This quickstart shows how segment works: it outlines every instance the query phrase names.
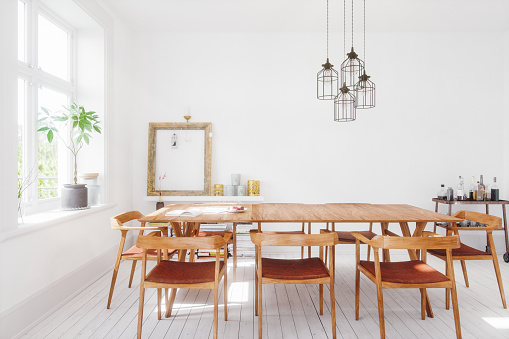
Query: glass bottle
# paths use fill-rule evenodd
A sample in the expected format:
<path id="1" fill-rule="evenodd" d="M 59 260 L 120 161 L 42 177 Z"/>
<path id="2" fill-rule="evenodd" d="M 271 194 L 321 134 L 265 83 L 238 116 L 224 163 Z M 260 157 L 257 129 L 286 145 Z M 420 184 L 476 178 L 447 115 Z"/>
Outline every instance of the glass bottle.
<path id="1" fill-rule="evenodd" d="M 460 201 L 465 200 L 464 185 L 463 179 L 462 176 L 459 176 L 459 179 L 460 181 L 457 187 L 457 200 Z"/>
<path id="2" fill-rule="evenodd" d="M 496 177 L 493 178 L 493 183 L 491 187 L 491 200 L 495 201 L 499 201 L 499 189 L 496 181 Z"/>
<path id="3" fill-rule="evenodd" d="M 471 185 L 469 189 L 469 193 L 468 200 L 472 201 L 475 200 L 476 200 L 475 191 L 476 193 L 475 182 L 475 178 L 476 177 L 472 176 L 472 181 Z"/>
<path id="4" fill-rule="evenodd" d="M 479 191 L 481 192 L 481 198 L 479 199 L 479 194 L 478 196 L 478 200 L 482 200 L 486 200 L 486 188 L 483 181 L 483 175 L 480 175 L 480 180 L 478 190 Z"/>
<path id="5" fill-rule="evenodd" d="M 475 200 L 479 201 L 483 201 L 484 199 L 483 190 L 480 184 L 480 181 L 477 181 L 476 189 Z"/>
<path id="6" fill-rule="evenodd" d="M 445 200 L 447 199 L 446 193 L 445 186 L 444 184 L 441 184 L 441 188 L 437 195 L 438 199 Z"/>

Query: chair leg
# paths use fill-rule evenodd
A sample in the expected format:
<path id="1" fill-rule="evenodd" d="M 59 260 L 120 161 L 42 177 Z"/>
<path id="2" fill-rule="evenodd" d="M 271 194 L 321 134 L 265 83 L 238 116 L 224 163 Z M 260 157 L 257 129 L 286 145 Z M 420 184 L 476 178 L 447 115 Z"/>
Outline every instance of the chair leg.
<path id="1" fill-rule="evenodd" d="M 335 302 L 335 297 L 334 286 L 334 282 L 332 281 L 330 285 L 330 297 L 332 325 L 332 331 L 333 339 L 336 339 L 336 321 Z"/>
<path id="2" fill-rule="evenodd" d="M 259 279 L 258 284 L 258 330 L 258 335 L 259 339 L 262 339 L 262 322 L 263 318 L 262 305 L 262 286 L 261 279 Z"/>
<path id="3" fill-rule="evenodd" d="M 259 315 L 258 304 L 258 297 L 259 299 L 258 290 L 258 271 L 256 267 L 255 270 L 255 301 L 254 299 L 255 305 L 255 316 L 257 316 Z"/>
<path id="4" fill-rule="evenodd" d="M 319 294 L 320 310 L 320 315 L 323 315 L 323 284 L 320 284 L 319 287 Z"/>
<path id="5" fill-rule="evenodd" d="M 137 339 L 141 339 L 142 328 L 143 318 L 143 314 L 144 300 L 145 290 L 143 284 L 141 284 L 140 287 L 139 307 L 138 316 L 137 337 Z"/>
<path id="6" fill-rule="evenodd" d="M 217 339 L 218 331 L 218 288 L 217 283 L 214 289 L 214 307 L 213 326 L 213 338 L 216 339 Z"/>
<path id="7" fill-rule="evenodd" d="M 495 272 L 497 279 L 499 289 L 501 296 L 503 307 L 505 310 L 507 307 L 504 289 L 498 261 L 497 257 L 494 254 L 493 259 L 493 261 Z"/>
<path id="8" fill-rule="evenodd" d="M 455 323 L 456 335 L 458 339 L 462 338 L 461 333 L 459 310 L 457 296 L 456 287 L 454 282 L 452 285 L 451 292 L 453 305 L 453 309 L 454 319 Z"/>
<path id="9" fill-rule="evenodd" d="M 115 285 L 118 272 L 122 254 L 123 248 L 125 243 L 125 239 L 127 232 L 128 231 L 122 231 L 122 234 L 118 250 L 113 272 L 112 277 L 108 299 L 107 305 L 107 309 L 109 309 L 111 304 L 112 297 Z"/>
<path id="10" fill-rule="evenodd" d="M 469 284 L 467 272 L 465 260 L 460 260 L 463 273 L 465 283 L 466 287 L 469 287 Z"/>
<path id="11" fill-rule="evenodd" d="M 370 258 L 371 246 L 368 245 L 367 248 L 367 261 L 370 261 Z M 373 224 L 374 223 L 370 222 L 369 229 L 370 232 L 372 232 L 372 228 Z"/>
<path id="12" fill-rule="evenodd" d="M 161 300 L 162 290 L 163 289 L 159 288 L 157 290 L 157 306 L 158 320 L 161 320 Z"/>
<path id="13" fill-rule="evenodd" d="M 224 320 L 227 321 L 227 314 L 228 308 L 227 297 L 228 293 L 227 284 L 227 275 L 226 268 L 224 274 L 223 280 L 224 278 Z"/>
<path id="14" fill-rule="evenodd" d="M 382 287 L 377 285 L 377 289 L 378 309 L 379 317 L 380 337 L 381 339 L 385 339 L 385 328 L 384 315 L 383 296 L 383 292 Z"/>
<path id="15" fill-rule="evenodd" d="M 172 288 L 171 287 L 170 296 L 166 305 L 166 309 L 165 316 L 167 318 L 171 316 L 172 309 L 176 295 L 177 291 L 177 288 Z"/>
<path id="16" fill-rule="evenodd" d="M 358 320 L 359 320 L 359 303 L 360 285 L 360 271 L 357 265 L 356 263 L 356 265 L 355 292 L 355 319 Z"/>
<path id="17" fill-rule="evenodd" d="M 427 294 L 426 289 L 422 288 L 424 289 L 420 289 L 421 295 L 421 319 L 424 320 L 425 320 L 426 314 L 426 310 Z"/>
<path id="18" fill-rule="evenodd" d="M 448 311 L 450 308 L 450 290 L 451 289 L 447 288 L 445 290 L 445 306 Z M 446 275 L 449 276 L 449 269 L 446 261 Z"/>
<path id="19" fill-rule="evenodd" d="M 128 288 L 131 288 L 133 279 L 136 266 L 136 262 L 138 261 L 134 260 L 133 259 L 131 271 L 130 278 L 128 286 Z"/>

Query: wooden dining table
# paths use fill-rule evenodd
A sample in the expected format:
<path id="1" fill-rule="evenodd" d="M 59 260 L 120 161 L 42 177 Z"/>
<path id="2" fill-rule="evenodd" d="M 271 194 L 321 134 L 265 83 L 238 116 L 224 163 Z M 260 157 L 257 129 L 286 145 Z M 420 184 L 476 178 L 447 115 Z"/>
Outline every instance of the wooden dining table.
<path id="1" fill-rule="evenodd" d="M 262 223 L 331 223 L 333 232 L 338 224 L 355 223 L 380 223 L 383 231 L 388 229 L 390 223 L 394 223 L 399 225 L 403 236 L 421 236 L 422 232 L 428 223 L 443 222 L 461 222 L 461 219 L 405 204 L 338 203 L 318 204 L 290 203 L 265 203 L 249 205 L 242 205 L 246 210 L 241 213 L 232 213 L 225 211 L 217 213 L 204 213 L 193 217 L 185 216 L 167 216 L 167 211 L 180 210 L 201 209 L 206 212 L 208 208 L 228 207 L 237 204 L 171 204 L 164 207 L 143 217 L 140 221 L 145 222 L 168 222 L 173 228 L 176 236 L 188 236 L 196 233 L 201 223 L 233 223 L 233 239 L 234 253 L 236 253 L 236 223 L 256 223 L 260 231 Z M 412 260 L 417 260 L 418 256 L 415 251 L 409 250 L 409 255 Z M 434 316 L 428 301 L 426 309 L 429 317 Z M 235 255 L 233 261 L 233 272 L 234 278 L 237 264 Z M 409 223 L 416 224 L 412 233 L 410 229 Z"/>

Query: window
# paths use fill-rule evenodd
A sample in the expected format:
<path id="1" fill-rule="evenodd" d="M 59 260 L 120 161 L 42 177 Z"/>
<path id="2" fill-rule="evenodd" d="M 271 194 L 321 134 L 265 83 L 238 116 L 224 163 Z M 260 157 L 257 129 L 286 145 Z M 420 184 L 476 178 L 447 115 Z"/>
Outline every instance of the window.
<path id="1" fill-rule="evenodd" d="M 67 153 L 56 137 L 52 144 L 48 142 L 43 134 L 37 132 L 38 127 L 37 122 L 42 106 L 51 111 L 57 111 L 75 100 L 76 90 L 73 81 L 73 30 L 66 25 L 64 21 L 43 5 L 37 0 L 26 1 L 18 0 L 18 140 L 18 187 L 22 186 L 21 198 L 28 210 L 34 211 L 51 202 L 56 206 L 55 199 L 58 195 L 58 188 L 61 183 L 66 180 L 69 170 Z"/>

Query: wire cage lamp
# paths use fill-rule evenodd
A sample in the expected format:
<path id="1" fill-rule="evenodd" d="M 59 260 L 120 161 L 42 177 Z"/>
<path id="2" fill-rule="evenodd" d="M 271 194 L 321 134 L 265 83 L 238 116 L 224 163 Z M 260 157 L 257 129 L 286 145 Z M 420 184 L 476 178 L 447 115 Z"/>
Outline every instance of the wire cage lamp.
<path id="1" fill-rule="evenodd" d="M 346 84 L 349 89 L 353 91 L 355 85 L 358 81 L 358 77 L 364 72 L 364 62 L 358 58 L 358 54 L 354 50 L 354 1 L 352 0 L 352 44 L 351 51 L 345 55 L 347 55 L 347 59 L 345 59 L 341 65 L 341 83 Z M 345 40 L 346 32 L 346 0 L 344 0 L 344 43 L 346 47 L 346 38 Z"/>
<path id="2" fill-rule="evenodd" d="M 356 109 L 367 109 L 375 107 L 375 84 L 370 80 L 370 76 L 366 75 L 365 67 L 362 74 L 358 77 L 359 81 L 355 84 L 354 89 L 356 92 Z M 366 16 L 365 0 L 364 1 L 364 60 L 366 60 L 365 34 L 366 30 L 365 28 Z"/>
<path id="3" fill-rule="evenodd" d="M 317 98 L 320 100 L 334 100 L 338 92 L 339 82 L 339 76 L 338 72 L 334 69 L 332 64 L 329 62 L 328 53 L 329 48 L 328 44 L 329 30 L 329 16 L 328 12 L 329 8 L 329 4 L 328 0 L 327 1 L 327 56 L 326 63 L 322 64 L 322 70 L 317 73 Z"/>
<path id="4" fill-rule="evenodd" d="M 356 118 L 356 98 L 344 82 L 343 85 L 340 89 L 338 94 L 334 100 L 334 120 L 337 122 L 345 122 L 354 121 Z"/>

